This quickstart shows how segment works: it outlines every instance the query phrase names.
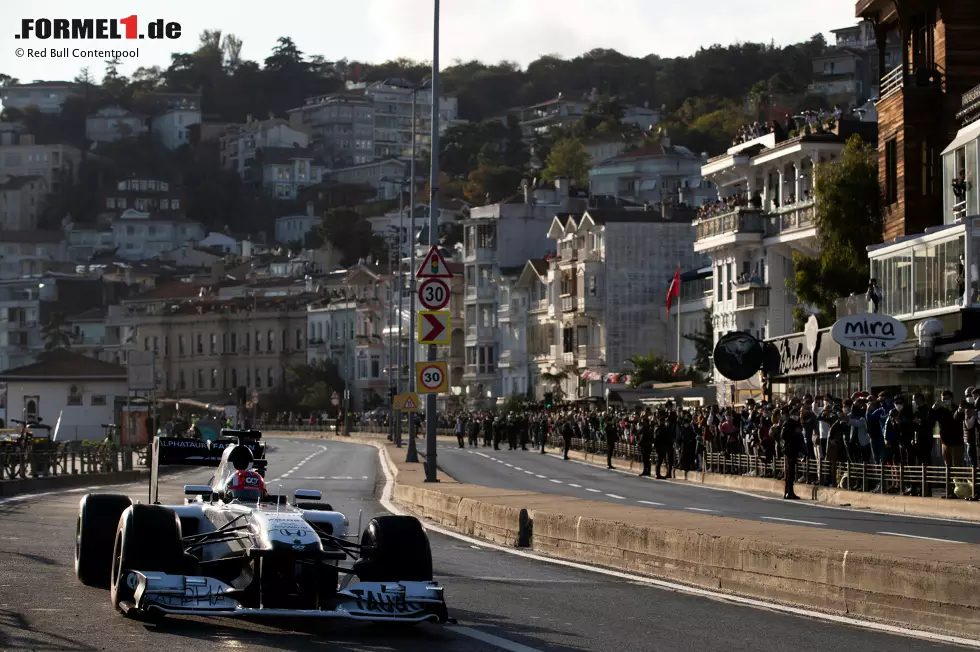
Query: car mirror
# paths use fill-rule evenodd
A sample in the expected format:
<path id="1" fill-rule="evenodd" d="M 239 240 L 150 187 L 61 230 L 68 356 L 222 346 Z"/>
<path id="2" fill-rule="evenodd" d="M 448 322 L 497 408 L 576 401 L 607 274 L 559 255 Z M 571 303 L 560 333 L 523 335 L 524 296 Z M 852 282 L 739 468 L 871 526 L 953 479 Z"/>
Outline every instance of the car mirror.
<path id="1" fill-rule="evenodd" d="M 307 490 L 299 489 L 294 494 L 294 501 L 297 502 L 301 500 L 318 501 L 322 500 L 322 495 L 320 491 L 316 490 Z"/>
<path id="2" fill-rule="evenodd" d="M 184 494 L 188 496 L 201 496 L 210 497 L 214 490 L 208 485 L 184 485 Z"/>

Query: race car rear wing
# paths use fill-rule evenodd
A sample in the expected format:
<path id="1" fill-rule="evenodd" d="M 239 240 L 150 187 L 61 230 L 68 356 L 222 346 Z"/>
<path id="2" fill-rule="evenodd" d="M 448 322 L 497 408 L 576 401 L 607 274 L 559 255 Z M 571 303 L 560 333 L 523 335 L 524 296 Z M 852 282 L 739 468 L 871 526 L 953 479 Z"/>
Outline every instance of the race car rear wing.
<path id="1" fill-rule="evenodd" d="M 267 465 L 265 457 L 265 444 L 261 441 L 261 431 L 241 431 L 224 429 L 221 433 L 221 437 L 212 441 L 174 437 L 166 437 L 158 436 L 153 439 L 150 467 L 149 503 L 154 504 L 158 502 L 159 467 L 180 465 L 187 466 L 216 467 L 220 464 L 224 451 L 231 445 L 243 445 L 250 449 L 254 458 L 252 467 L 264 476 Z"/>

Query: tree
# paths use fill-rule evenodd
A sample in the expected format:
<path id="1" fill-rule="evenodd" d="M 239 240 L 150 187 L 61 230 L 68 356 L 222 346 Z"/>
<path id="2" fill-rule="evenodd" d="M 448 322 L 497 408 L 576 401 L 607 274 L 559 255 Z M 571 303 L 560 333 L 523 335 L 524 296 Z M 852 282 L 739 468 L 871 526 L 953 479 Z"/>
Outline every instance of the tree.
<path id="1" fill-rule="evenodd" d="M 553 181 L 559 179 L 569 179 L 582 185 L 586 184 L 590 158 L 581 141 L 575 138 L 565 138 L 554 145 L 547 157 L 543 176 L 546 180 Z"/>
<path id="2" fill-rule="evenodd" d="M 61 313 L 53 313 L 42 327 L 41 334 L 41 338 L 44 344 L 44 351 L 50 351 L 60 348 L 68 348 L 71 343 L 71 339 L 70 334 L 67 329 L 65 315 Z"/>
<path id="3" fill-rule="evenodd" d="M 686 381 L 703 382 L 703 375 L 692 367 L 686 367 L 677 363 L 658 356 L 651 351 L 649 355 L 645 356 L 634 355 L 626 360 L 635 368 L 631 374 L 631 386 L 636 387 L 646 382 L 659 382 L 664 383 Z"/>
<path id="4" fill-rule="evenodd" d="M 882 224 L 881 201 L 878 172 L 878 154 L 874 147 L 853 135 L 837 160 L 818 165 L 815 170 L 815 219 L 822 253 L 814 257 L 794 254 L 795 273 L 788 283 L 800 302 L 794 313 L 798 330 L 802 330 L 809 312 L 815 312 L 822 327 L 830 326 L 836 318 L 836 299 L 865 290 L 870 274 L 866 247 L 882 242 Z"/>
<path id="5" fill-rule="evenodd" d="M 480 166 L 470 174 L 463 190 L 465 198 L 472 204 L 477 205 L 493 204 L 517 193 L 523 174 L 520 169 L 502 166 Z"/>
<path id="6" fill-rule="evenodd" d="M 540 375 L 543 381 L 552 385 L 552 390 L 555 396 L 556 400 L 560 401 L 564 399 L 565 393 L 562 386 L 569 377 L 569 372 L 565 370 L 561 370 L 556 372 L 542 372 Z"/>
<path id="7" fill-rule="evenodd" d="M 19 84 L 19 80 L 12 76 L 0 73 L 0 87 L 5 87 L 14 86 Z"/>
<path id="8" fill-rule="evenodd" d="M 372 255 L 377 259 L 386 259 L 386 244 L 383 239 L 372 232 L 371 225 L 362 215 L 352 208 L 337 208 L 329 211 L 325 214 L 319 230 L 323 240 L 333 245 L 342 255 L 340 264 L 346 267 L 357 263 L 359 259 Z"/>
<path id="9" fill-rule="evenodd" d="M 708 374 L 711 369 L 711 358 L 713 354 L 714 342 L 714 329 L 711 314 L 711 310 L 705 310 L 701 330 L 693 334 L 684 334 L 683 337 L 695 344 L 696 352 L 694 362 L 692 367 L 703 374 Z"/>
<path id="10" fill-rule="evenodd" d="M 294 398 L 299 406 L 316 411 L 329 410 L 333 412 L 336 408 L 331 404 L 333 392 L 343 394 L 345 384 L 334 361 L 329 359 L 323 360 L 315 360 L 309 364 L 291 368 L 287 370 L 287 386 L 290 396 Z"/>

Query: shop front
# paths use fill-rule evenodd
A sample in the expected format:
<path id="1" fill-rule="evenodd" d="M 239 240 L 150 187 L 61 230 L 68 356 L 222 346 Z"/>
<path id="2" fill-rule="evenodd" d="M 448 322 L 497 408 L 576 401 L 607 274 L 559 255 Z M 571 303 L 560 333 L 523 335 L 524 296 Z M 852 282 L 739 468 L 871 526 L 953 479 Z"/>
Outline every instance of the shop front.
<path id="1" fill-rule="evenodd" d="M 772 399 L 778 401 L 806 395 L 830 394 L 836 397 L 848 396 L 858 389 L 860 384 L 860 370 L 850 365 L 847 353 L 831 336 L 830 329 L 817 329 L 814 324 L 807 332 L 788 335 L 767 340 L 765 369 Z"/>

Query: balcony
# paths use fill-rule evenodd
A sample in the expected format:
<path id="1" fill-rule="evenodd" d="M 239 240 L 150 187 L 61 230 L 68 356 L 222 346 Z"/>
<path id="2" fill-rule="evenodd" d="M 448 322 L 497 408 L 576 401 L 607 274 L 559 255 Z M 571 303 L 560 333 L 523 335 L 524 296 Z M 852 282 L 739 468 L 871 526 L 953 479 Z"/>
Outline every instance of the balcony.
<path id="1" fill-rule="evenodd" d="M 579 301 L 578 297 L 574 296 L 562 296 L 561 299 L 562 312 L 566 313 L 577 312 L 579 305 Z"/>
<path id="2" fill-rule="evenodd" d="M 467 286 L 465 290 L 465 300 L 469 301 L 486 300 L 493 300 L 495 297 L 495 291 L 494 287 L 488 284 L 482 285 Z"/>
<path id="3" fill-rule="evenodd" d="M 578 368 L 594 368 L 603 366 L 603 362 L 600 347 L 587 345 L 579 345 L 577 353 Z"/>
<path id="4" fill-rule="evenodd" d="M 740 207 L 730 212 L 701 219 L 696 222 L 696 239 L 700 241 L 717 236 L 723 235 L 756 234 L 761 236 L 766 233 L 767 221 L 761 210 L 752 208 Z"/>
<path id="5" fill-rule="evenodd" d="M 572 351 L 566 351 L 561 354 L 560 361 L 563 365 L 571 366 L 575 364 L 575 360 L 576 354 Z"/>
<path id="6" fill-rule="evenodd" d="M 880 79 L 879 103 L 899 90 L 908 89 L 933 89 L 945 92 L 946 84 L 944 70 L 936 64 L 923 64 L 919 65 L 909 62 L 907 70 L 901 64 L 887 73 Z"/>
<path id="7" fill-rule="evenodd" d="M 811 199 L 784 207 L 775 214 L 768 217 L 766 236 L 771 237 L 790 234 L 810 229 L 815 228 L 815 202 Z"/>
<path id="8" fill-rule="evenodd" d="M 736 287 L 736 311 L 748 310 L 752 310 L 760 308 L 768 308 L 770 304 L 770 288 L 750 286 L 740 290 Z"/>
<path id="9" fill-rule="evenodd" d="M 548 299 L 541 299 L 536 301 L 532 301 L 530 305 L 530 311 L 546 311 L 549 307 L 549 303 Z"/>
<path id="10" fill-rule="evenodd" d="M 510 367 L 522 365 L 526 360 L 526 353 L 521 350 L 514 350 L 506 349 L 501 352 L 498 361 L 498 366 L 503 367 Z"/>
<path id="11" fill-rule="evenodd" d="M 497 327 L 491 327 L 485 326 L 481 327 L 474 324 L 466 326 L 465 337 L 467 342 L 485 341 L 496 342 L 498 339 L 499 331 Z"/>
<path id="12" fill-rule="evenodd" d="M 497 257 L 495 248 L 485 247 L 476 247 L 471 249 L 467 248 L 464 254 L 464 262 L 469 263 L 491 263 L 495 261 Z"/>
<path id="13" fill-rule="evenodd" d="M 568 248 L 564 248 L 559 251 L 559 264 L 566 263 L 572 263 L 577 262 L 579 258 L 578 254 L 578 250 L 570 247 Z"/>

